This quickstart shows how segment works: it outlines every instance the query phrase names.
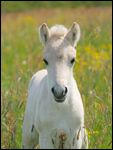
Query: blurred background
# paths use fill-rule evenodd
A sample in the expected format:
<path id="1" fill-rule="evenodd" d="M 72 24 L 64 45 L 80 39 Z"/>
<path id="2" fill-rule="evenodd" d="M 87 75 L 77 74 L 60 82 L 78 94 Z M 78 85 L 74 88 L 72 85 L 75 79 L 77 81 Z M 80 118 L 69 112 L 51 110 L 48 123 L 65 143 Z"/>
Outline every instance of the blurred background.
<path id="1" fill-rule="evenodd" d="M 2 47 L 1 55 L 2 64 L 1 83 L 1 149 L 12 149 L 16 148 L 18 149 L 22 147 L 22 125 L 27 95 L 28 84 L 33 74 L 37 71 L 45 67 L 43 61 L 42 62 L 43 56 L 43 47 L 39 39 L 39 35 L 38 30 L 39 26 L 45 21 L 50 27 L 56 24 L 62 24 L 68 28 L 71 26 L 74 21 L 78 22 L 80 26 L 81 30 L 81 38 L 78 44 L 77 49 L 77 62 L 74 68 L 74 75 L 81 93 L 85 110 L 85 125 L 88 133 L 89 143 L 89 149 L 107 149 L 112 148 L 112 96 L 111 92 L 112 80 L 112 21 L 112 1 L 53 1 L 1 1 L 1 49 Z"/>

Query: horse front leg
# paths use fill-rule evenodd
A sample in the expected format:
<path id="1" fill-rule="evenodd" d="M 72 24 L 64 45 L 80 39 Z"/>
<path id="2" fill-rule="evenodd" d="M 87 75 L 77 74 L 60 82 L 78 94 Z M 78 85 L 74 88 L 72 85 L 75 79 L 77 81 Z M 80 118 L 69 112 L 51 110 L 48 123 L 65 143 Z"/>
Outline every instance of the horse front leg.
<path id="1" fill-rule="evenodd" d="M 54 149 L 54 146 L 52 142 L 52 140 L 50 136 L 48 136 L 45 134 L 44 136 L 43 135 L 39 135 L 39 146 L 40 146 L 40 149 Z M 46 136 L 45 135 L 46 135 Z"/>
<path id="2" fill-rule="evenodd" d="M 88 149 L 88 139 L 87 132 L 84 126 L 82 129 L 82 148 L 80 149 Z"/>

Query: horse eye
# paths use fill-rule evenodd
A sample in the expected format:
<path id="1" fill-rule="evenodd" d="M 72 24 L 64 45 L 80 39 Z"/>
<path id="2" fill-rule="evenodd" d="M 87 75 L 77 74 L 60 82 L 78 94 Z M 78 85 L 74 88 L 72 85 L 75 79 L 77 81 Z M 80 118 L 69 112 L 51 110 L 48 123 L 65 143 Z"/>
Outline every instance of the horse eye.
<path id="1" fill-rule="evenodd" d="M 46 59 L 43 59 L 44 62 L 47 66 L 48 64 L 48 63 Z"/>
<path id="2" fill-rule="evenodd" d="M 74 57 L 71 61 L 71 65 L 72 64 L 75 62 L 75 58 Z"/>

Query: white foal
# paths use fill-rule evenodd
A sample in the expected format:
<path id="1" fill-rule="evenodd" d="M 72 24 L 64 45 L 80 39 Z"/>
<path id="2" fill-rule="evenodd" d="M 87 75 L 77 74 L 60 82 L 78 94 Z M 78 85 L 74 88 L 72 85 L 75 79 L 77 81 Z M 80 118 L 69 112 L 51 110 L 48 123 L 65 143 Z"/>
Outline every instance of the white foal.
<path id="1" fill-rule="evenodd" d="M 23 148 L 34 148 L 38 143 L 41 149 L 87 149 L 88 143 L 87 136 L 84 127 L 84 111 L 82 102 L 80 94 L 73 76 L 73 67 L 76 60 L 76 49 L 74 48 L 79 40 L 80 36 L 80 29 L 78 23 L 73 23 L 72 27 L 68 31 L 64 26 L 60 25 L 56 25 L 49 29 L 47 25 L 43 24 L 40 28 L 40 36 L 44 45 L 44 54 L 43 58 L 46 65 L 46 69 L 39 71 L 35 74 L 33 76 L 31 80 L 29 85 L 28 96 L 27 104 L 24 118 L 23 129 Z"/>

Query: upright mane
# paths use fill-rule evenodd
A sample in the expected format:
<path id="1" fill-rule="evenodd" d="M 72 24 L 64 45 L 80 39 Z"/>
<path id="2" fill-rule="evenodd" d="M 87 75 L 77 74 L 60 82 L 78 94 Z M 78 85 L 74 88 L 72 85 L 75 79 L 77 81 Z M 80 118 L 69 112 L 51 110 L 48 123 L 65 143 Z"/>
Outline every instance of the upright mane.
<path id="1" fill-rule="evenodd" d="M 50 29 L 50 36 L 53 37 L 60 37 L 65 35 L 68 31 L 68 29 L 62 25 L 54 25 L 56 26 L 52 26 Z"/>

